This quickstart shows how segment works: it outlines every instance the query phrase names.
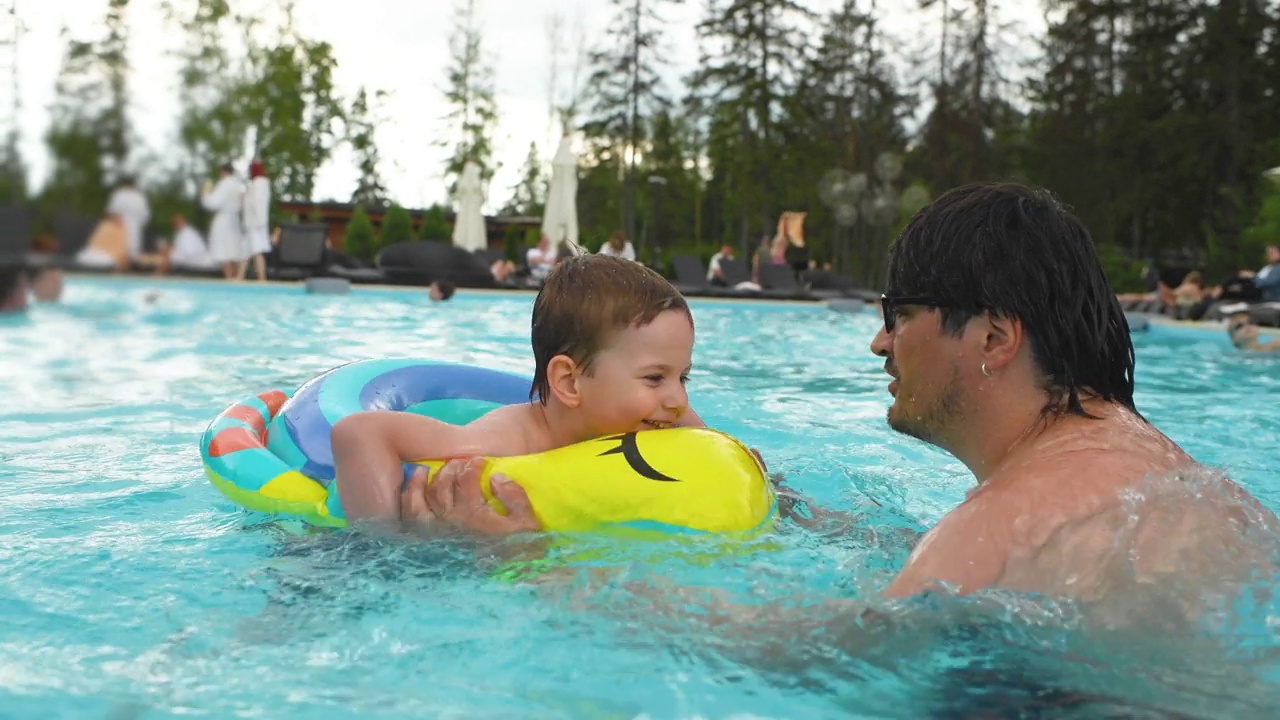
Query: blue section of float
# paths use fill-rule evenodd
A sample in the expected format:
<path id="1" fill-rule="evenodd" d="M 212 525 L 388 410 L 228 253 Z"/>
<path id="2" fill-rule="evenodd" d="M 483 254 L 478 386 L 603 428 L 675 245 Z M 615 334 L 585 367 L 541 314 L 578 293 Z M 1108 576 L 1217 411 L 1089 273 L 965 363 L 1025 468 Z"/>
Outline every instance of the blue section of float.
<path id="1" fill-rule="evenodd" d="M 334 424 L 346 416 L 365 410 L 414 410 L 446 422 L 464 424 L 497 407 L 524 402 L 529 398 L 530 379 L 509 373 L 473 366 L 402 359 L 389 359 L 358 362 L 339 367 L 304 384 L 281 409 L 269 428 L 267 445 L 273 453 L 304 474 L 329 487 L 334 477 L 331 437 Z"/>

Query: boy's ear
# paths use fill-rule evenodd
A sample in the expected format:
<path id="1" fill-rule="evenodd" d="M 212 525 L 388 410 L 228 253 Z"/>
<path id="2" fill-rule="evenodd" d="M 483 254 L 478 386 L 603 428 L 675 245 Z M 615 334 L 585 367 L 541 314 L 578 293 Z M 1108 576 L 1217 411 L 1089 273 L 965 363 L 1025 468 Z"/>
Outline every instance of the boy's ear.
<path id="1" fill-rule="evenodd" d="M 547 373 L 548 384 L 552 394 L 563 404 L 567 407 L 577 407 L 580 402 L 577 380 L 579 375 L 577 364 L 568 355 L 556 355 L 548 362 Z"/>

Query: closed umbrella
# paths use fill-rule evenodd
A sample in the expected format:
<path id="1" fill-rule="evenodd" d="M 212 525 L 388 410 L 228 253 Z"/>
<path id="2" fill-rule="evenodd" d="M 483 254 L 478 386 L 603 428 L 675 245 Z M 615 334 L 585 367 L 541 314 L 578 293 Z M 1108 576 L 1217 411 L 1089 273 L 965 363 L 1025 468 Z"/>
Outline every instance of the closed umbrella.
<path id="1" fill-rule="evenodd" d="M 553 161 L 552 173 L 541 231 L 557 246 L 564 240 L 568 239 L 577 254 L 582 254 L 582 248 L 578 245 L 579 239 L 578 221 L 576 209 L 577 177 L 577 157 L 571 146 L 571 139 L 567 137 L 562 139 Z"/>
<path id="2" fill-rule="evenodd" d="M 484 193 L 479 166 L 469 160 L 465 165 L 455 192 L 456 216 L 452 238 L 453 245 L 466 250 L 473 251 L 487 248 L 487 235 L 482 208 L 484 201 Z"/>

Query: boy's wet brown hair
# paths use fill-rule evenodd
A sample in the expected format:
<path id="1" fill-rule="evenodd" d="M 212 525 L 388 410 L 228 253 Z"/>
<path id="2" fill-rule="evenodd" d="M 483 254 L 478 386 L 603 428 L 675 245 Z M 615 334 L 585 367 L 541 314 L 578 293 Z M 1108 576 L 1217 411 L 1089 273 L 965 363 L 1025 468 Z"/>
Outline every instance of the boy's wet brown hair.
<path id="1" fill-rule="evenodd" d="M 584 255 L 563 259 L 548 276 L 536 298 L 532 314 L 531 339 L 535 362 L 535 371 L 529 398 L 545 404 L 550 394 L 547 372 L 550 360 L 564 354 L 589 373 L 592 361 L 607 344 L 612 334 L 627 327 L 644 327 L 662 313 L 671 310 L 681 311 L 693 323 L 691 312 L 685 299 L 672 284 L 655 271 L 637 262 L 605 255 Z"/>

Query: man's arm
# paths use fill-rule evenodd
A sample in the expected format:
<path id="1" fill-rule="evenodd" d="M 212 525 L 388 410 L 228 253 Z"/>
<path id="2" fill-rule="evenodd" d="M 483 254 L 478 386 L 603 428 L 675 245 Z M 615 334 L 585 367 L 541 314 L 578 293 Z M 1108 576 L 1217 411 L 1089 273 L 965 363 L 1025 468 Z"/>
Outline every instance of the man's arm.
<path id="1" fill-rule="evenodd" d="M 398 519 L 400 514 L 400 488 L 403 482 L 403 463 L 429 459 L 443 459 L 464 455 L 479 455 L 481 449 L 470 444 L 463 428 L 412 413 L 373 411 L 353 414 L 342 419 L 333 427 L 332 440 L 337 485 L 345 517 L 351 522 L 370 519 L 382 521 Z"/>
<path id="2" fill-rule="evenodd" d="M 1253 279 L 1255 287 L 1262 289 L 1268 289 L 1280 286 L 1280 265 L 1273 265 L 1265 268 L 1263 272 L 1254 275 Z"/>

